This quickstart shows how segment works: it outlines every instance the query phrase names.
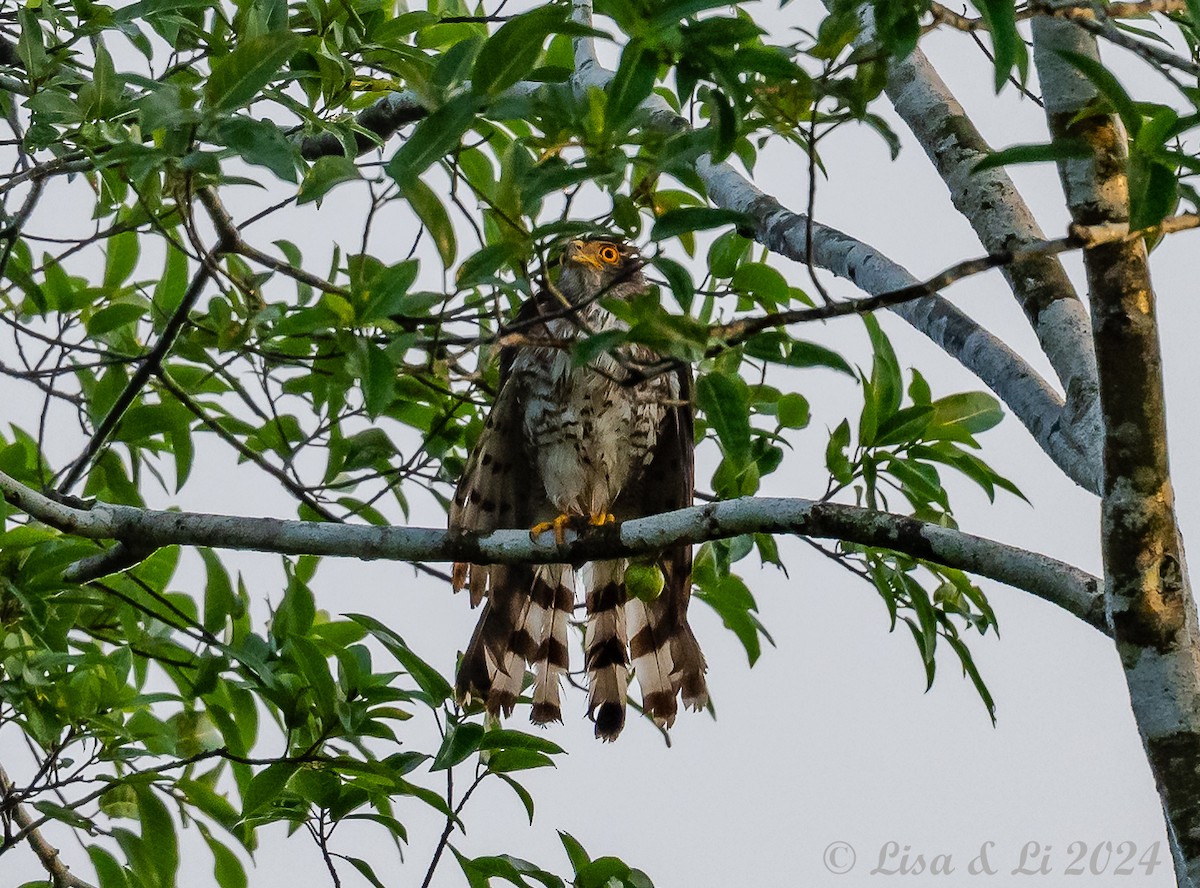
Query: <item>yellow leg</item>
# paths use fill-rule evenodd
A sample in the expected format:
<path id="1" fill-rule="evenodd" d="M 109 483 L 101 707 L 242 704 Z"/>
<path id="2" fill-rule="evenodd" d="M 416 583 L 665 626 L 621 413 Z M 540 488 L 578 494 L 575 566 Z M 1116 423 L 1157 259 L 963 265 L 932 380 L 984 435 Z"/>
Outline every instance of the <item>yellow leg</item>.
<path id="1" fill-rule="evenodd" d="M 576 522 L 575 517 L 565 514 L 561 514 L 551 521 L 537 523 L 530 530 L 530 536 L 532 540 L 536 540 L 538 536 L 549 531 L 553 531 L 556 543 L 562 545 L 565 541 L 566 530 Z"/>
<path id="2" fill-rule="evenodd" d="M 596 527 L 604 526 L 616 522 L 615 516 L 610 513 L 601 513 L 585 517 L 584 516 L 561 514 L 551 521 L 537 523 L 530 530 L 531 539 L 536 540 L 541 534 L 553 531 L 556 543 L 560 545 L 564 543 L 567 530 L 572 529 L 579 531 L 589 526 Z"/>

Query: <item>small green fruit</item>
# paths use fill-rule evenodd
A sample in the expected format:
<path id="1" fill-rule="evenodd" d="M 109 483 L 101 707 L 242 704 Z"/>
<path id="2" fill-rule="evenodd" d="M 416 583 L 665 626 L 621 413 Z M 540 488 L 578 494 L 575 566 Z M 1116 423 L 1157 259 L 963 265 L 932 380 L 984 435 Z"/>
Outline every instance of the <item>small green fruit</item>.
<path id="1" fill-rule="evenodd" d="M 665 582 L 663 574 L 659 567 L 653 564 L 630 564 L 626 570 L 625 579 L 628 595 L 646 602 L 651 602 L 658 598 L 664 588 Z"/>

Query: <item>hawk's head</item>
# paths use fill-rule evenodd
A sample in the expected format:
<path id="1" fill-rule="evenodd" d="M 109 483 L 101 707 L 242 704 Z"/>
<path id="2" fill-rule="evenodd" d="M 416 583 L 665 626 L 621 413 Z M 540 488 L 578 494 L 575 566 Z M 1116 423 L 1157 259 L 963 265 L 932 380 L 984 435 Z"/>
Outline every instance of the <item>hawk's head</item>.
<path id="1" fill-rule="evenodd" d="M 571 240 L 567 245 L 562 258 L 563 270 L 557 285 L 564 295 L 574 303 L 601 295 L 624 298 L 646 290 L 647 284 L 641 272 L 642 262 L 635 249 L 622 241 L 596 238 Z"/>

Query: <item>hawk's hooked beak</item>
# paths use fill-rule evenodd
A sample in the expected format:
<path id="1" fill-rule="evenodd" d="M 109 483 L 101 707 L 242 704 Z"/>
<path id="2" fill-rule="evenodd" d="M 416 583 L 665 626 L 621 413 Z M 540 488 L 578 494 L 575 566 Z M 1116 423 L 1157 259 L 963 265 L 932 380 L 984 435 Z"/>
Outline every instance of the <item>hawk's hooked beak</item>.
<path id="1" fill-rule="evenodd" d="M 599 259 L 592 253 L 588 251 L 586 242 L 581 240 L 575 240 L 568 243 L 563 262 L 589 266 L 600 271 L 602 265 Z"/>

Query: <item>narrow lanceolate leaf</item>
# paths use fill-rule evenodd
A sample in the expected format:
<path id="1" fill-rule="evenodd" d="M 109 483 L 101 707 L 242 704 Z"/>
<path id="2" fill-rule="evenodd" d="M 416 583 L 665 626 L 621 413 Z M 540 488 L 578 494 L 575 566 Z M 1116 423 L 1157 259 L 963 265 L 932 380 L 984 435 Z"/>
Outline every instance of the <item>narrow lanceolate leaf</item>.
<path id="1" fill-rule="evenodd" d="M 473 122 L 479 105 L 479 98 L 474 93 L 466 93 L 451 100 L 420 122 L 412 133 L 387 164 L 386 171 L 402 188 L 406 187 L 434 162 L 450 153 L 456 147 Z"/>
<path id="2" fill-rule="evenodd" d="M 1027 54 L 1024 43 L 1017 29 L 1014 0 L 976 0 L 976 4 L 983 16 L 992 38 L 995 60 L 995 89 L 997 93 L 1002 89 L 1015 66 L 1018 70 L 1019 80 L 1024 81 L 1027 70 Z"/>
<path id="3" fill-rule="evenodd" d="M 565 16 L 565 6 L 546 6 L 517 17 L 506 23 L 489 38 L 479 52 L 472 73 L 472 86 L 475 92 L 495 95 L 522 79 L 534 68 L 546 37 L 560 26 Z"/>
<path id="4" fill-rule="evenodd" d="M 1136 137 L 1142 122 L 1142 117 L 1136 105 L 1114 74 L 1098 61 L 1085 55 L 1068 51 L 1060 51 L 1060 55 L 1069 63 L 1081 72 L 1116 110 L 1130 135 Z"/>
<path id="5" fill-rule="evenodd" d="M 454 229 L 445 206 L 437 195 L 425 182 L 418 178 L 409 181 L 402 189 L 412 208 L 432 238 L 444 265 L 448 268 L 453 264 L 456 257 L 457 247 Z"/>
<path id="6" fill-rule="evenodd" d="M 686 207 L 665 212 L 655 221 L 651 234 L 652 239 L 661 240 L 695 231 L 721 227 L 728 225 L 752 225 L 752 220 L 745 214 L 734 210 L 700 207 Z"/>
<path id="7" fill-rule="evenodd" d="M 618 69 L 608 87 L 608 101 L 605 109 L 607 128 L 611 131 L 616 131 L 631 117 L 642 101 L 648 97 L 654 85 L 658 70 L 658 60 L 653 51 L 640 39 L 633 39 L 624 48 Z"/>
<path id="8" fill-rule="evenodd" d="M 216 111 L 227 111 L 251 102 L 274 77 L 295 52 L 301 41 L 300 36 L 287 32 L 272 32 L 243 40 L 233 52 L 216 62 L 205 88 L 205 98 L 209 107 Z"/>
<path id="9" fill-rule="evenodd" d="M 991 153 L 976 163 L 972 171 L 977 173 L 985 170 L 1010 164 L 1042 162 L 1056 162 L 1061 160 L 1087 158 L 1091 153 L 1091 148 L 1081 139 L 1063 139 L 1044 144 L 1024 144 L 1016 145 Z"/>

